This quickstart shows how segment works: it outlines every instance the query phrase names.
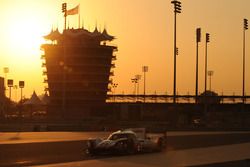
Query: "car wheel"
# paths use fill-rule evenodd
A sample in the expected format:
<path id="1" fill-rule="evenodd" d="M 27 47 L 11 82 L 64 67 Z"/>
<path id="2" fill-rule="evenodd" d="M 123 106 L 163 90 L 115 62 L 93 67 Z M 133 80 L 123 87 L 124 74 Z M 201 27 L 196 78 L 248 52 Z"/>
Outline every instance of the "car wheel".
<path id="1" fill-rule="evenodd" d="M 88 148 L 85 150 L 85 154 L 89 156 L 93 156 L 93 154 L 94 156 L 93 151 L 90 151 L 92 150 Z"/>
<path id="2" fill-rule="evenodd" d="M 142 152 L 142 148 L 141 144 L 137 144 L 136 147 L 136 151 L 137 153 Z"/>
<path id="3" fill-rule="evenodd" d="M 126 142 L 118 142 L 115 147 L 116 147 L 116 150 L 118 154 L 124 154 L 126 151 L 128 147 L 128 146 Z"/>
<path id="4" fill-rule="evenodd" d="M 158 150 L 161 151 L 165 149 L 166 147 L 166 142 L 164 138 L 160 137 L 157 142 Z"/>
<path id="5" fill-rule="evenodd" d="M 128 140 L 127 143 L 127 153 L 130 154 L 134 154 L 137 150 L 137 146 L 136 148 L 135 144 L 133 140 Z"/>

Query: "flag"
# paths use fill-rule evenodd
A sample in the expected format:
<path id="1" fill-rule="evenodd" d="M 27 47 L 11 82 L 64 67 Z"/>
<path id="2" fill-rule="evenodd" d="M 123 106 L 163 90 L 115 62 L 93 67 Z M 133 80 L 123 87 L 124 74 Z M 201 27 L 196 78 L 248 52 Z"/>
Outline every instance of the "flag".
<path id="1" fill-rule="evenodd" d="M 74 15 L 79 13 L 79 5 L 76 6 L 76 7 L 69 10 L 67 10 L 67 15 Z"/>

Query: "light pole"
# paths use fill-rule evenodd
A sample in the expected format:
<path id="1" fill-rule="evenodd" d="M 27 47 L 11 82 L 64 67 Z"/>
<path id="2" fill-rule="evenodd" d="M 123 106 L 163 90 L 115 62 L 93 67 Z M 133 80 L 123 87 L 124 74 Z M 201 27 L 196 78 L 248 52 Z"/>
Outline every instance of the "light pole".
<path id="1" fill-rule="evenodd" d="M 113 92 L 113 99 L 115 103 L 115 89 L 117 88 L 118 84 L 116 83 L 112 83 L 112 87 L 113 89 L 112 94 Z"/>
<path id="2" fill-rule="evenodd" d="M 195 93 L 196 99 L 195 97 L 195 101 L 197 104 L 198 96 L 198 52 L 199 42 L 201 42 L 201 28 L 197 28 L 196 31 L 196 82 Z"/>
<path id="3" fill-rule="evenodd" d="M 209 70 L 207 74 L 209 77 L 210 82 L 209 80 L 210 86 L 209 85 L 210 93 L 212 89 L 211 88 L 212 80 L 211 82 L 212 78 L 212 77 L 214 73 L 214 71 L 210 70 Z"/>
<path id="4" fill-rule="evenodd" d="M 23 81 L 19 81 L 19 87 L 21 90 L 21 94 L 20 103 L 22 104 L 23 90 L 22 89 L 24 88 L 25 82 Z"/>
<path id="5" fill-rule="evenodd" d="M 135 98 L 136 99 L 137 99 L 136 94 L 136 85 L 138 81 L 136 78 L 132 78 L 131 81 L 134 85 L 134 93 L 133 91 Z M 136 100 L 135 99 L 135 101 L 136 101 Z"/>
<path id="6" fill-rule="evenodd" d="M 208 75 L 207 68 L 207 46 L 210 41 L 210 34 L 208 33 L 206 33 L 206 38 L 205 53 L 205 85 L 204 90 L 205 88 L 204 92 L 206 96 L 207 86 L 207 73 Z"/>
<path id="7" fill-rule="evenodd" d="M 181 2 L 177 0 L 170 1 L 172 2 L 170 3 L 174 4 L 174 10 L 175 8 L 174 13 L 174 79 L 173 94 L 173 103 L 176 103 L 176 54 L 177 56 L 176 52 L 177 48 L 176 50 L 176 17 L 177 13 L 181 13 Z"/>
<path id="8" fill-rule="evenodd" d="M 141 75 L 137 75 L 139 74 L 135 75 L 135 77 L 137 81 L 137 97 L 138 99 L 139 91 L 139 80 L 141 79 Z"/>
<path id="9" fill-rule="evenodd" d="M 244 104 L 245 102 L 245 31 L 248 30 L 248 19 L 244 19 L 243 22 L 244 26 L 243 24 L 243 81 L 242 85 L 243 83 L 242 88 L 242 100 Z"/>
<path id="10" fill-rule="evenodd" d="M 146 72 L 148 72 L 148 66 L 144 66 L 143 65 L 142 70 L 144 74 L 144 104 L 145 102 L 146 88 Z"/>
<path id="11" fill-rule="evenodd" d="M 67 88 L 66 81 L 66 72 L 65 67 L 66 67 L 65 63 L 66 57 L 66 52 L 67 54 L 66 49 L 65 39 L 63 36 L 62 41 L 63 39 L 62 45 L 63 43 L 63 56 L 62 54 L 63 58 L 63 69 L 62 74 L 63 72 L 62 85 L 62 116 L 64 119 L 64 116 L 67 110 L 66 103 L 67 94 L 66 93 L 66 86 Z M 64 30 L 66 30 L 67 12 L 67 3 L 63 3 L 62 6 L 62 13 L 64 13 Z"/>
<path id="12" fill-rule="evenodd" d="M 13 86 L 13 80 L 12 79 L 8 79 L 7 82 L 7 84 L 9 88 L 9 98 L 11 102 L 11 89 Z"/>
<path id="13" fill-rule="evenodd" d="M 4 67 L 3 70 L 3 71 L 5 75 L 5 81 L 4 86 L 5 84 L 4 88 L 5 86 L 5 93 L 6 93 L 6 87 L 7 83 L 6 85 L 7 81 L 7 75 L 9 72 L 9 68 L 8 67 Z M 5 94 L 5 95 L 6 95 L 6 94 Z"/>

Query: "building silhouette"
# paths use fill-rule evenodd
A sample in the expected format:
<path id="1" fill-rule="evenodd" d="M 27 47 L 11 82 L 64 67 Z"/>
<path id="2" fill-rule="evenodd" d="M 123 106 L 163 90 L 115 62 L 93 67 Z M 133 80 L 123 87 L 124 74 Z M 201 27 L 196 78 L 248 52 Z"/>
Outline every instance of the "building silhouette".
<path id="1" fill-rule="evenodd" d="M 67 29 L 60 33 L 57 29 L 51 31 L 48 35 L 43 37 L 47 40 L 47 43 L 42 45 L 41 47 L 44 52 L 42 56 L 44 69 L 45 80 L 48 84 L 47 90 L 48 90 L 50 99 L 48 106 L 48 114 L 52 116 L 61 116 L 65 118 L 85 118 L 91 116 L 92 111 L 100 109 L 105 103 L 109 86 L 112 81 L 110 77 L 113 75 L 112 70 L 115 66 L 113 62 L 116 58 L 114 54 L 118 47 L 106 44 L 114 39 L 114 37 L 108 34 L 106 29 L 101 32 L 99 32 L 96 27 L 93 33 L 83 28 L 79 29 Z"/>

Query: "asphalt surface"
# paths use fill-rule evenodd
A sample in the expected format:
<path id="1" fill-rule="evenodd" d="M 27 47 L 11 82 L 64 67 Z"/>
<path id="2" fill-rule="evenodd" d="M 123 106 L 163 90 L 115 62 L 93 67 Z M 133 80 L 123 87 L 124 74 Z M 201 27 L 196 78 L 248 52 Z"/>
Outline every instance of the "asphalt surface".
<path id="1" fill-rule="evenodd" d="M 249 167 L 250 165 L 250 159 L 246 159 L 242 160 L 233 161 L 225 162 L 215 163 L 209 164 L 199 165 L 191 166 L 188 167 Z"/>
<path id="2" fill-rule="evenodd" d="M 90 157 L 85 154 L 84 151 L 86 147 L 86 143 L 85 140 L 81 140 L 77 141 L 64 141 L 42 142 L 27 143 L 7 144 L 0 144 L 0 166 L 23 166 L 38 165 L 56 163 L 62 163 L 66 162 L 79 161 L 93 159 L 101 159 L 110 158 L 111 156 L 94 157 Z M 208 134 L 176 136 L 167 136 L 167 151 L 174 150 L 181 150 L 197 148 L 203 148 L 215 146 L 230 145 L 235 144 L 246 143 L 250 143 L 250 133 L 230 133 L 225 134 Z"/>
<path id="3" fill-rule="evenodd" d="M 245 160 L 250 159 L 250 143 L 243 143 L 239 144 L 227 145 L 220 146 L 208 147 L 191 149 L 177 150 L 171 150 L 164 152 L 147 154 L 143 154 L 131 156 L 125 156 L 97 159 L 78 161 L 63 163 L 59 163 L 33 166 L 36 167 L 95 167 L 118 167 L 116 166 L 123 167 L 193 167 L 198 166 L 203 167 L 205 164 L 205 167 L 222 167 L 218 165 L 226 165 L 226 167 L 235 167 L 235 163 L 239 165 L 236 167 L 248 167 Z M 246 164 L 247 166 L 243 166 Z"/>

